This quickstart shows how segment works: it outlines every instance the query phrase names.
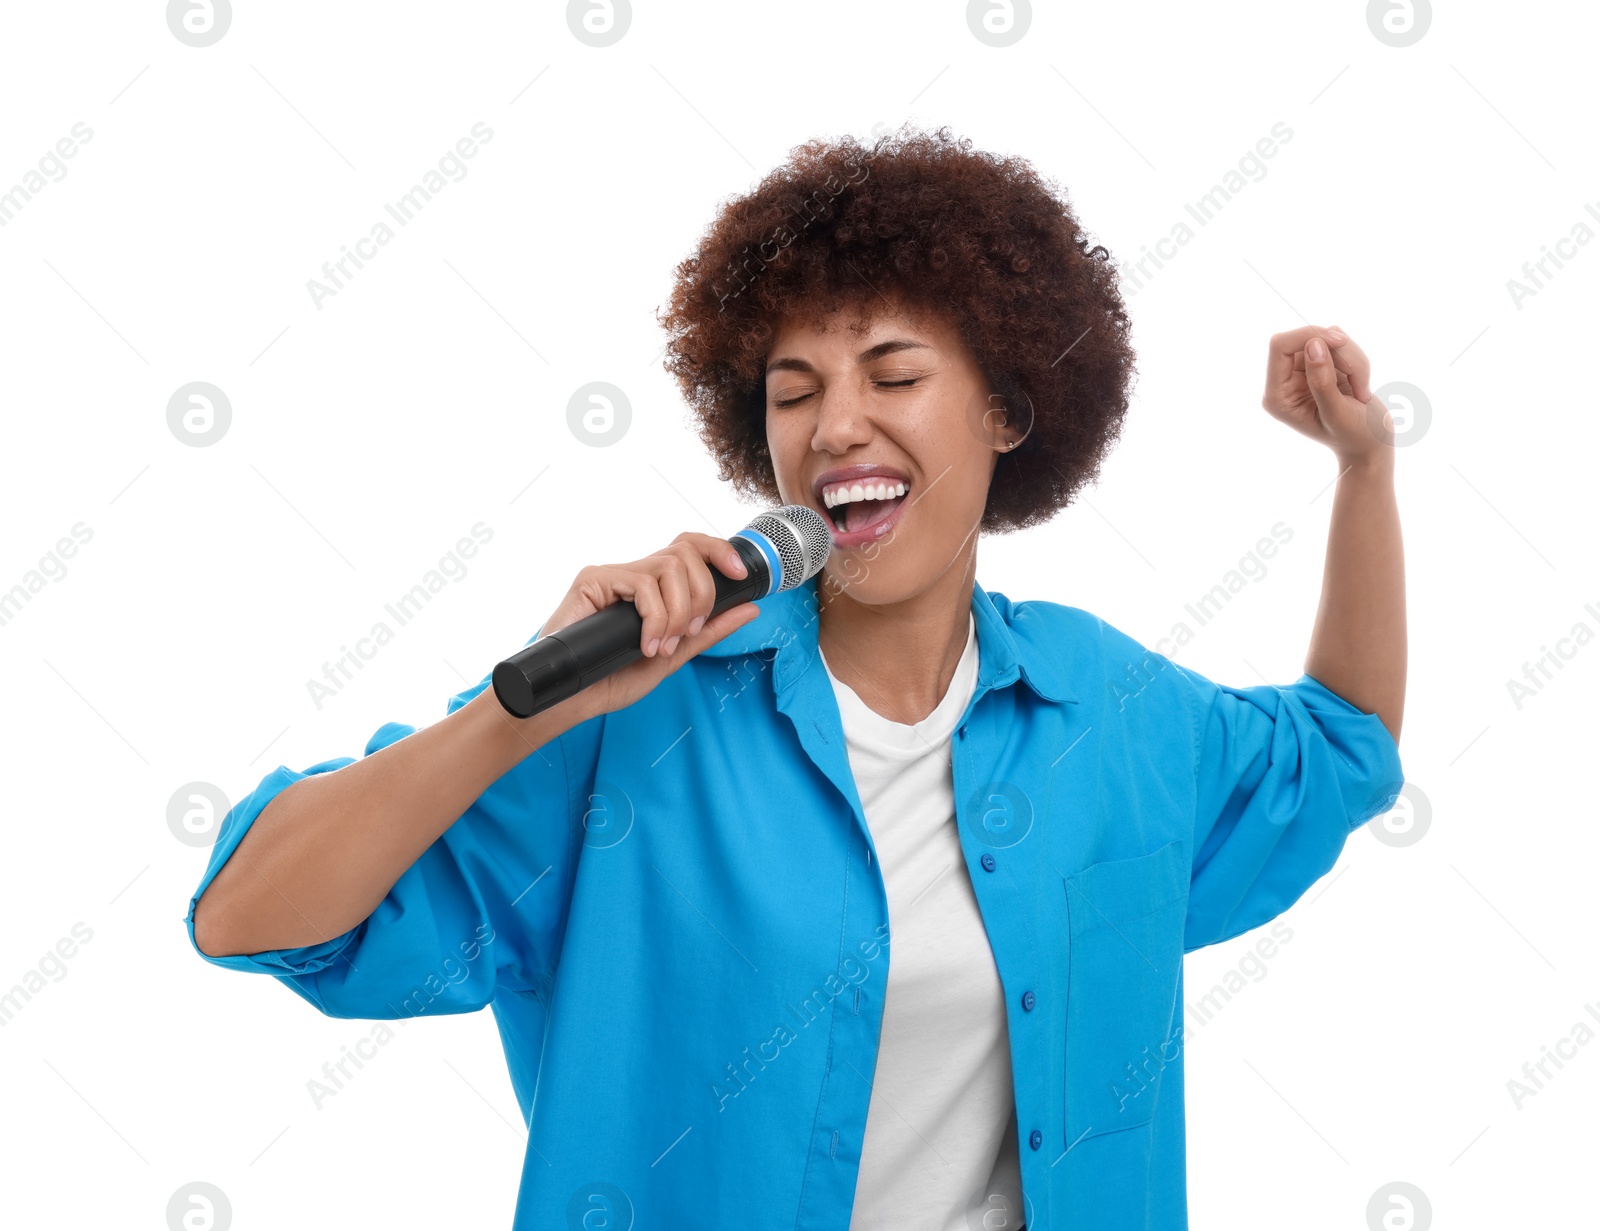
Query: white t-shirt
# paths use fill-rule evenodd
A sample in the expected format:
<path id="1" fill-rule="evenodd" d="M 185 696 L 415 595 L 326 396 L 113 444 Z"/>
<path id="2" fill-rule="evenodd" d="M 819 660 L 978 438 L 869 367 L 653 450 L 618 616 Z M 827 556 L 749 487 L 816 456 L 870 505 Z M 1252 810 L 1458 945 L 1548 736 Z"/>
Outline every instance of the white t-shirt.
<path id="1" fill-rule="evenodd" d="M 955 828 L 951 736 L 976 687 L 978 660 L 975 626 L 969 613 L 968 642 L 944 698 L 922 722 L 910 726 L 884 719 L 828 670 L 840 710 L 849 759 L 887 892 L 891 932 L 890 961 L 882 1025 L 850 1231 L 906 1226 L 925 1231 L 968 1231 L 968 1209 L 999 1193 L 1013 1228 L 1021 1224 L 1021 1187 L 1004 994 Z"/>

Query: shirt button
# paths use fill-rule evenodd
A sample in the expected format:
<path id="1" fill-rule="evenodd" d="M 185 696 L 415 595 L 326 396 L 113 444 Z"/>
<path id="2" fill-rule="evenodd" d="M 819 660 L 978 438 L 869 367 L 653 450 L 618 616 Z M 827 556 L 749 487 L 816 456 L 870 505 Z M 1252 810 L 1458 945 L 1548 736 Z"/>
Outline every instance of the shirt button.
<path id="1" fill-rule="evenodd" d="M 1026 1010 L 1030 1011 L 1035 1007 L 1036 999 L 1035 995 L 1030 989 L 1023 994 L 1021 998 L 1022 1007 Z"/>
<path id="2" fill-rule="evenodd" d="M 1032 1149 L 1037 1150 L 1041 1148 L 1043 1137 L 1041 1130 L 1035 1129 L 1030 1135 L 1029 1142 Z"/>
<path id="3" fill-rule="evenodd" d="M 984 853 L 981 857 L 980 862 L 982 867 L 985 871 L 992 872 L 995 870 L 996 862 L 992 854 Z"/>

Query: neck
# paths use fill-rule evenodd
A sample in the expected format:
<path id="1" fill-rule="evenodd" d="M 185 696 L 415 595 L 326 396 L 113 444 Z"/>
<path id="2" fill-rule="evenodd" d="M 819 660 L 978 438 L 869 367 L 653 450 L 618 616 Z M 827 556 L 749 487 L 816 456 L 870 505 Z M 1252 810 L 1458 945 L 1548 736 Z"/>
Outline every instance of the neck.
<path id="1" fill-rule="evenodd" d="M 896 603 L 866 604 L 852 597 L 848 584 L 838 590 L 826 584 L 819 586 L 819 646 L 833 675 L 856 692 L 870 709 L 891 721 L 912 725 L 929 716 L 949 689 L 969 636 L 976 552 L 963 553 L 962 567 L 949 569 L 924 591 Z"/>

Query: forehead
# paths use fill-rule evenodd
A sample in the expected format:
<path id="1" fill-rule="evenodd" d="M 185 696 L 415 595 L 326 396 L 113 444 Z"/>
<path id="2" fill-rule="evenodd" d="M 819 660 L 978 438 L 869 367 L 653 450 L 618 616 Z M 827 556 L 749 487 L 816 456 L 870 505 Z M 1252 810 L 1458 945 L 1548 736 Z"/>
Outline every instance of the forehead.
<path id="1" fill-rule="evenodd" d="M 933 311 L 916 309 L 898 301 L 888 301 L 875 295 L 863 300 L 832 309 L 803 309 L 781 316 L 775 321 L 767 358 L 769 362 L 797 348 L 855 353 L 881 339 L 892 337 L 908 339 L 945 350 L 960 341 L 952 324 Z"/>

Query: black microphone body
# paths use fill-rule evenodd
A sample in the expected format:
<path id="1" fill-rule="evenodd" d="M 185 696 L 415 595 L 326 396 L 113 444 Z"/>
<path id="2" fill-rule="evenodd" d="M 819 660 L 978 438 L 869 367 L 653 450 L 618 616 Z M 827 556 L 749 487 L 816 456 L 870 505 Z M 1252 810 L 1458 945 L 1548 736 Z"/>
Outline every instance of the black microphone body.
<path id="1" fill-rule="evenodd" d="M 495 666 L 491 678 L 493 690 L 505 710 L 517 718 L 527 718 L 572 696 L 644 655 L 640 645 L 643 619 L 632 601 L 620 600 L 553 633 L 541 637 Z M 757 518 L 747 529 L 728 539 L 746 566 L 746 577 L 734 580 L 710 565 L 716 593 L 711 616 L 747 601 L 755 601 L 809 579 L 825 562 L 832 545 L 826 521 L 809 506 L 789 505 Z"/>

